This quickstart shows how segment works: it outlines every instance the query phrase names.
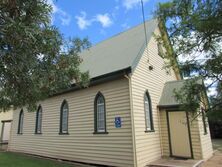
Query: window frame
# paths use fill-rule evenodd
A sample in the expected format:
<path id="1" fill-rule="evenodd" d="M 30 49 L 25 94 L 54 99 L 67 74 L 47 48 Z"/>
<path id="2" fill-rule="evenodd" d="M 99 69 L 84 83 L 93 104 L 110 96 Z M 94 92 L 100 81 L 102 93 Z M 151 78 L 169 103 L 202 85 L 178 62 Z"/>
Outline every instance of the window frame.
<path id="1" fill-rule="evenodd" d="M 154 128 L 153 119 L 152 104 L 150 95 L 148 91 L 145 91 L 143 100 L 144 104 L 144 108 L 145 124 L 145 132 L 155 132 Z M 147 120 L 147 116 L 146 105 L 145 101 L 146 97 L 148 101 L 149 115 L 150 125 L 149 123 L 150 128 L 148 128 L 147 123 L 148 125 Z"/>
<path id="2" fill-rule="evenodd" d="M 24 112 L 23 109 L 21 109 L 19 114 L 19 121 L 18 121 L 18 130 L 17 130 L 17 134 L 19 134 L 22 135 L 23 134 L 23 126 L 24 126 Z M 22 124 L 21 124 L 21 121 L 22 121 Z M 21 119 L 23 119 L 21 120 Z"/>
<path id="3" fill-rule="evenodd" d="M 106 124 L 106 103 L 104 95 L 100 92 L 98 92 L 94 99 L 94 133 L 92 134 L 108 134 Z M 98 126 L 97 128 L 98 123 L 98 119 L 97 117 L 98 109 L 97 111 L 98 107 L 97 102 L 100 97 L 102 97 L 104 102 L 104 131 L 98 131 Z"/>
<path id="4" fill-rule="evenodd" d="M 63 100 L 63 101 L 60 108 L 60 123 L 59 134 L 62 135 L 68 135 L 69 134 L 68 129 L 68 124 L 69 120 L 68 122 L 69 118 L 69 106 L 67 101 L 65 100 Z M 66 103 L 67 107 L 67 130 L 65 131 L 63 131 L 63 108 Z"/>
<path id="5" fill-rule="evenodd" d="M 39 105 L 39 106 L 36 113 L 36 121 L 35 134 L 42 134 L 42 120 L 43 116 L 42 118 L 43 110 L 41 105 Z M 40 131 L 38 131 L 39 119 L 39 112 L 41 112 L 41 122 L 40 125 L 41 123 L 40 127 Z"/>
<path id="6" fill-rule="evenodd" d="M 203 123 L 204 135 L 207 135 L 208 134 L 207 127 L 207 123 L 206 120 L 207 122 L 206 118 L 207 119 L 205 115 L 205 111 L 203 107 L 201 107 L 202 121 Z"/>

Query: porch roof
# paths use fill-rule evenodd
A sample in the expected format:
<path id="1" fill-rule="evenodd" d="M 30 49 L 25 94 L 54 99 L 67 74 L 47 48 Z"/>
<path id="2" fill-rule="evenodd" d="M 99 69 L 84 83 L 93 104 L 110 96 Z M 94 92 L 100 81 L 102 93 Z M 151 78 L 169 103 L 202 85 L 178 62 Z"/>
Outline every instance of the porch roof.
<path id="1" fill-rule="evenodd" d="M 163 108 L 164 107 L 170 107 L 174 106 L 175 107 L 181 105 L 181 103 L 180 103 L 176 100 L 175 93 L 173 92 L 180 90 L 183 86 L 185 84 L 186 80 L 179 80 L 175 81 L 170 81 L 165 83 L 162 93 L 159 103 L 159 105 L 158 106 Z M 199 80 L 195 81 L 199 84 L 203 84 L 202 80 L 200 78 Z"/>

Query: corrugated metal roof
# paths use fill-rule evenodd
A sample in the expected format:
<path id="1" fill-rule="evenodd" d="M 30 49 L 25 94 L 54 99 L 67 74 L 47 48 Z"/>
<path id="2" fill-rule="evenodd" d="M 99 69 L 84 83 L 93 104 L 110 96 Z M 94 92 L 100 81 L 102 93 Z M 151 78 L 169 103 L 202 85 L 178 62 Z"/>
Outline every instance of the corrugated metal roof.
<path id="1" fill-rule="evenodd" d="M 159 104 L 159 106 L 166 106 L 179 105 L 179 104 L 176 99 L 174 94 L 174 90 L 178 90 L 183 87 L 184 81 L 182 80 L 180 81 L 174 81 L 166 82 L 164 86 L 163 90 Z"/>
<path id="2" fill-rule="evenodd" d="M 173 92 L 180 90 L 183 86 L 185 84 L 186 80 L 180 80 L 178 81 L 170 81 L 165 83 L 162 93 L 159 104 L 158 106 L 163 107 L 180 105 L 180 103 L 176 100 L 175 95 L 175 93 Z M 202 80 L 200 78 L 199 80 L 195 81 L 199 84 L 203 84 Z"/>
<path id="3" fill-rule="evenodd" d="M 119 34 L 108 39 L 92 47 L 88 50 L 86 50 L 80 54 L 83 61 L 80 66 L 80 70 L 83 72 L 89 71 L 90 78 L 94 78 L 103 75 L 117 71 L 131 67 L 132 68 L 139 57 L 140 58 L 144 50 L 145 46 L 145 42 L 144 29 L 143 24 L 139 25 Z M 152 36 L 152 34 L 158 25 L 157 19 L 153 19 L 146 22 L 147 34 L 148 42 Z"/>

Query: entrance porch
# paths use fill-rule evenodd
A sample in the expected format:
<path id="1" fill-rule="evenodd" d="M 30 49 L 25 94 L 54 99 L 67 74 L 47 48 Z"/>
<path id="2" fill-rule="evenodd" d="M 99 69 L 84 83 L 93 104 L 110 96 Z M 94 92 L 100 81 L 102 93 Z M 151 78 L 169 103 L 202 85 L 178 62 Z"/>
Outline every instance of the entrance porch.
<path id="1" fill-rule="evenodd" d="M 209 129 L 208 122 L 203 115 L 196 116 L 188 112 L 181 110 L 181 106 L 175 98 L 174 91 L 182 88 L 184 81 L 172 81 L 166 83 L 163 90 L 158 107 L 159 107 L 160 117 L 161 146 L 162 150 L 162 157 L 169 157 L 174 159 L 177 158 L 184 159 L 197 160 L 205 160 L 211 157 L 213 153 L 212 144 Z M 188 162 L 187 160 L 184 162 Z M 181 160 L 178 161 L 181 162 Z"/>

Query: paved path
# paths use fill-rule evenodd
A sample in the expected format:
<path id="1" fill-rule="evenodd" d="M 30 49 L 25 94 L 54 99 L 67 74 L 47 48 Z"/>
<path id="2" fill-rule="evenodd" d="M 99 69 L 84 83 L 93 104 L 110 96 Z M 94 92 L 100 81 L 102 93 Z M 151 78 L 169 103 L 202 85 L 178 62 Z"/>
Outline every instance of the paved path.
<path id="1" fill-rule="evenodd" d="M 216 151 L 213 156 L 212 158 L 211 158 L 202 165 L 201 167 L 222 167 L 222 152 L 218 151 Z"/>

